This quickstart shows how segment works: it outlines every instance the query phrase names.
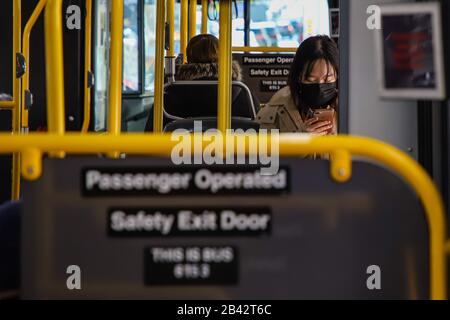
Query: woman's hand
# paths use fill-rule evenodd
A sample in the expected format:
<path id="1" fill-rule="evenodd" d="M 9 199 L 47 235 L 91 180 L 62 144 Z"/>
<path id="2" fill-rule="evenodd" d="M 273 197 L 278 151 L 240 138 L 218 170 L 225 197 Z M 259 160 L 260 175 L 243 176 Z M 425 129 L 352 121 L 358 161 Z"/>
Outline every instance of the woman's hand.
<path id="1" fill-rule="evenodd" d="M 334 126 L 332 122 L 330 121 L 319 121 L 319 119 L 315 117 L 304 122 L 304 129 L 306 133 L 309 133 L 316 136 L 324 136 L 329 134 L 331 133 Z"/>

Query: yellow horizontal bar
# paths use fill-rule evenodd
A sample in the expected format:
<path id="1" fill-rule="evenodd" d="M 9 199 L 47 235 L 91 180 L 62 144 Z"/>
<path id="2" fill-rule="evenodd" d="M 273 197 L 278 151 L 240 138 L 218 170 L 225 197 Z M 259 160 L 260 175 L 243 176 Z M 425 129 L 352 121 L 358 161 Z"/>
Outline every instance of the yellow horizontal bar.
<path id="1" fill-rule="evenodd" d="M 0 101 L 0 109 L 14 109 L 15 105 L 15 101 Z"/>
<path id="2" fill-rule="evenodd" d="M 337 153 L 346 151 L 353 155 L 363 156 L 378 161 L 394 171 L 408 183 L 414 189 L 424 206 L 430 234 L 430 295 L 432 299 L 446 299 L 447 271 L 446 251 L 448 244 L 446 237 L 446 221 L 442 199 L 434 183 L 421 166 L 409 156 L 395 148 L 382 142 L 367 138 L 342 136 L 314 137 L 295 134 L 281 134 L 279 140 L 280 154 L 284 156 L 297 156 L 315 153 Z M 171 135 L 126 134 L 122 135 L 67 134 L 62 136 L 57 134 L 42 134 L 32 133 L 27 136 L 4 134 L 0 134 L 0 153 L 13 153 L 22 152 L 24 159 L 28 157 L 35 160 L 40 153 L 63 150 L 69 153 L 80 154 L 92 154 L 105 153 L 118 150 L 130 154 L 161 156 L 170 157 L 173 147 L 180 142 L 171 139 Z M 211 141 L 205 139 L 203 143 L 207 144 Z M 268 140 L 265 146 L 271 146 Z M 258 140 L 257 146 L 261 145 Z"/>
<path id="3" fill-rule="evenodd" d="M 270 52 L 278 53 L 280 52 L 295 53 L 297 50 L 297 48 L 291 48 L 273 47 L 233 47 L 232 50 L 234 52 L 261 52 L 265 53 Z"/>

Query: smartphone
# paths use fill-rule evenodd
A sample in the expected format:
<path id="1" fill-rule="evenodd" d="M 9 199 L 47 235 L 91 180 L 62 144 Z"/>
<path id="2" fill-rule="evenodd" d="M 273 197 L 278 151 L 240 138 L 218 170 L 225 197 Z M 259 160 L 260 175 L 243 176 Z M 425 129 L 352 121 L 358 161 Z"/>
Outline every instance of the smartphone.
<path id="1" fill-rule="evenodd" d="M 314 117 L 318 118 L 318 121 L 330 121 L 332 125 L 333 123 L 334 125 L 335 111 L 334 109 L 317 109 L 315 110 L 314 111 Z M 333 131 L 333 127 L 326 132 L 329 134 Z"/>
<path id="2" fill-rule="evenodd" d="M 333 123 L 334 121 L 335 114 L 335 110 L 333 109 L 317 109 L 315 110 L 314 111 L 314 117 L 318 118 L 319 121 L 329 121 Z"/>

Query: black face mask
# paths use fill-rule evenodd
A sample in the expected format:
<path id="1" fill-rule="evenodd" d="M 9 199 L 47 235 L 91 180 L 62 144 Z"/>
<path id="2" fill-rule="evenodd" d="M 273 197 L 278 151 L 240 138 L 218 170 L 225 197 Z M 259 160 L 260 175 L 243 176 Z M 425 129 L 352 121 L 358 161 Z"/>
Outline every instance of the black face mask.
<path id="1" fill-rule="evenodd" d="M 336 82 L 331 83 L 312 83 L 310 84 L 300 83 L 300 95 L 302 103 L 309 107 L 314 108 L 324 107 L 328 106 L 331 101 L 337 96 L 337 89 Z"/>

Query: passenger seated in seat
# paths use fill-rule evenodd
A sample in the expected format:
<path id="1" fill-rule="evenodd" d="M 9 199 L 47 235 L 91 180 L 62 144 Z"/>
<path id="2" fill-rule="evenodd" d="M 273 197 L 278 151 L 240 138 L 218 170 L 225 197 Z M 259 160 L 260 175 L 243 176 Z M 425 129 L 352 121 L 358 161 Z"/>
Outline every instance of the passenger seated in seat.
<path id="1" fill-rule="evenodd" d="M 199 81 L 218 80 L 218 76 L 219 70 L 218 66 L 219 48 L 219 41 L 217 37 L 209 34 L 201 34 L 194 37 L 190 40 L 186 49 L 187 63 L 176 67 L 177 69 L 175 79 L 177 81 Z M 232 81 L 242 81 L 242 71 L 238 62 L 233 61 L 232 66 Z M 145 128 L 145 132 L 151 132 L 153 129 L 153 110 L 151 109 Z M 252 94 L 253 103 L 257 113 L 260 105 L 258 99 Z"/>
<path id="2" fill-rule="evenodd" d="M 208 34 L 201 34 L 192 38 L 189 42 L 186 50 L 187 58 L 187 64 L 179 66 L 175 77 L 177 81 L 204 80 L 218 80 L 218 68 L 219 46 L 219 40 L 215 36 Z M 242 72 L 239 64 L 235 61 L 233 61 L 232 68 L 232 81 L 242 81 Z"/>
<path id="3" fill-rule="evenodd" d="M 305 40 L 298 49 L 291 68 L 287 86 L 276 93 L 268 103 L 258 113 L 257 120 L 263 129 L 278 129 L 282 132 L 303 132 L 321 136 L 337 133 L 338 89 L 339 59 L 339 53 L 336 43 L 327 36 L 314 36 Z M 313 115 L 315 109 L 335 109 L 335 115 L 333 121 L 321 121 Z"/>

